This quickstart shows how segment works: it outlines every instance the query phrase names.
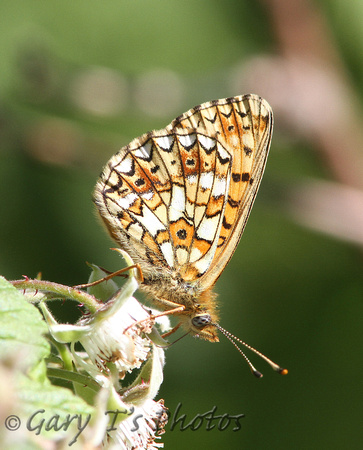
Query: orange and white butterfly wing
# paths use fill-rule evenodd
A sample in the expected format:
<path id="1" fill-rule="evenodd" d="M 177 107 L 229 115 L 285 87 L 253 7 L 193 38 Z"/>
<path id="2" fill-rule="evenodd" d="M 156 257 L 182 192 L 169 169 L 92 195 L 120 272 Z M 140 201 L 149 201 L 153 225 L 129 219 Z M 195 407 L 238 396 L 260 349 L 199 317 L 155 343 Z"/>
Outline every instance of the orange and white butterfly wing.
<path id="1" fill-rule="evenodd" d="M 197 106 L 176 119 L 163 130 L 152 132 L 134 140 L 111 158 L 96 186 L 94 197 L 101 216 L 113 237 L 141 268 L 145 277 L 153 278 L 156 271 L 165 271 L 188 282 L 197 283 L 205 290 L 212 286 L 231 257 L 246 224 L 263 172 L 270 143 L 272 128 L 272 113 L 268 103 L 255 95 L 249 95 L 210 102 Z"/>
<path id="2" fill-rule="evenodd" d="M 130 255 L 134 262 L 140 263 L 144 273 L 153 263 L 157 267 L 167 267 L 168 265 L 157 241 L 166 233 L 169 237 L 168 226 L 168 213 L 164 198 L 170 196 L 171 181 L 162 159 L 154 150 L 152 141 L 146 136 L 134 140 L 111 158 L 97 183 L 94 194 L 94 200 L 102 218 L 111 235 Z M 148 177 L 143 168 L 147 167 Z"/>
<path id="3" fill-rule="evenodd" d="M 273 123 L 273 117 L 272 110 L 268 103 L 257 95 L 250 94 L 226 99 L 209 102 L 198 106 L 180 116 L 170 124 L 170 128 L 185 128 L 194 127 L 207 132 L 210 136 L 214 136 L 232 154 L 232 168 L 227 201 L 224 208 L 222 224 L 218 238 L 217 248 L 208 270 L 200 279 L 200 283 L 207 289 L 212 287 L 232 256 L 243 232 L 256 196 L 263 174 L 271 142 Z"/>
<path id="4" fill-rule="evenodd" d="M 102 217 L 112 236 L 130 255 L 134 261 L 140 264 L 145 278 L 159 268 L 176 273 L 183 279 L 193 281 L 207 271 L 217 248 L 219 234 L 222 226 L 223 212 L 226 204 L 232 165 L 232 157 L 217 140 L 193 129 L 163 130 L 153 132 L 136 139 L 113 156 L 104 170 L 95 190 L 95 201 Z"/>

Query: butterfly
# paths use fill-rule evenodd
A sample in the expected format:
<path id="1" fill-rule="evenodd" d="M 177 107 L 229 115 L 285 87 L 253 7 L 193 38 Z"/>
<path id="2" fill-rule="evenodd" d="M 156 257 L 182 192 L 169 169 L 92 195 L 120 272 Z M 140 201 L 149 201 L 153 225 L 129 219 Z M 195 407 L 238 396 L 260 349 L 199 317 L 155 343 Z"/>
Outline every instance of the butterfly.
<path id="1" fill-rule="evenodd" d="M 149 295 L 157 306 L 179 318 L 180 322 L 190 334 L 214 342 L 219 341 L 217 330 L 221 331 L 230 339 L 231 334 L 219 326 L 213 287 L 232 256 L 243 232 L 256 196 L 264 170 L 270 146 L 273 127 L 273 112 L 267 101 L 256 95 L 249 94 L 204 103 L 193 108 L 175 119 L 163 129 L 146 133 L 123 148 L 110 159 L 103 171 L 94 191 L 94 202 L 111 236 L 131 257 L 135 263 L 139 264 L 143 275 L 143 282 L 139 288 Z"/>

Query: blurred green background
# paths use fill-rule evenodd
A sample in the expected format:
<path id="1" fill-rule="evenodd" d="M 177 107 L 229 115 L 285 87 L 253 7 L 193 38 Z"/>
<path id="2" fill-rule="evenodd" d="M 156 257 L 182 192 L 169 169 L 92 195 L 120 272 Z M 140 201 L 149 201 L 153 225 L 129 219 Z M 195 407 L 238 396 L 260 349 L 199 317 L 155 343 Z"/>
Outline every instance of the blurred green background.
<path id="1" fill-rule="evenodd" d="M 43 278 L 72 285 L 88 280 L 87 260 L 113 270 L 120 268 L 120 258 L 108 248 L 114 246 L 96 218 L 91 196 L 98 174 L 111 155 L 134 138 L 147 131 L 164 127 L 177 115 L 204 101 L 252 92 L 267 98 L 275 112 L 275 133 L 264 179 L 247 227 L 237 251 L 217 284 L 222 326 L 289 369 L 289 375 L 282 378 L 252 354 L 250 359 L 265 376 L 260 381 L 252 377 L 243 359 L 226 339 L 214 345 L 187 337 L 167 350 L 164 384 L 159 394 L 173 414 L 178 404 L 183 403 L 178 416 L 186 414 L 185 423 L 217 406 L 216 414 L 243 415 L 240 431 L 233 432 L 233 423 L 224 431 L 206 429 L 206 422 L 196 431 L 181 431 L 178 425 L 162 437 L 167 449 L 207 448 L 306 449 L 362 448 L 362 338 L 363 154 L 362 121 L 363 83 L 363 1 L 334 0 L 277 0 L 252 2 L 239 0 L 132 1 L 128 0 L 37 2 L 29 0 L 5 0 L 0 3 L 0 272 L 10 280 L 42 273 Z M 67 306 L 57 309 L 58 320 L 67 320 Z"/>

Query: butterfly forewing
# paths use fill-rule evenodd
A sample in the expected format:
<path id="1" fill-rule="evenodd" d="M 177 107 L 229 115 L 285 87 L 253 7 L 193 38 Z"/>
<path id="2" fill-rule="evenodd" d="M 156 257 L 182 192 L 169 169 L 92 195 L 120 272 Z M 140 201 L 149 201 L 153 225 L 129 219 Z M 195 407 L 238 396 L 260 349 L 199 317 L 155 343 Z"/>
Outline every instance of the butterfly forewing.
<path id="1" fill-rule="evenodd" d="M 95 201 L 102 217 L 112 236 L 141 266 L 144 276 L 152 275 L 156 270 L 166 270 L 189 282 L 200 283 L 206 290 L 213 285 L 234 251 L 249 215 L 263 172 L 270 143 L 272 128 L 272 113 L 268 103 L 255 95 L 246 95 L 207 103 L 197 106 L 176 119 L 163 130 L 149 133 L 133 141 L 111 158 L 96 186 Z"/>
<path id="2" fill-rule="evenodd" d="M 272 112 L 267 102 L 255 95 L 245 95 L 206 103 L 198 106 L 180 116 L 171 123 L 170 127 L 176 128 L 185 127 L 197 127 L 216 137 L 231 153 L 233 157 L 232 169 L 227 201 L 224 212 L 223 222 L 218 239 L 218 246 L 208 271 L 201 281 L 206 288 L 212 286 L 231 257 L 237 245 L 246 223 L 262 177 L 270 145 L 273 122 Z"/>

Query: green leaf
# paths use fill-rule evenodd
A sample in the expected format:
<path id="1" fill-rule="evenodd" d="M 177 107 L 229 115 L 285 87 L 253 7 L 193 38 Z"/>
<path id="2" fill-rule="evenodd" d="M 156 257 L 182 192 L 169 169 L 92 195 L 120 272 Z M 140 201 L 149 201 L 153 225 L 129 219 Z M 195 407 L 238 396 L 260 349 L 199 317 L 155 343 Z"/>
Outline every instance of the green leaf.
<path id="1" fill-rule="evenodd" d="M 3 365 L 2 374 L 2 384 L 8 386 L 4 400 L 4 415 L 14 414 L 20 417 L 23 431 L 28 430 L 33 437 L 39 434 L 43 437 L 50 439 L 65 437 L 69 444 L 79 440 L 81 427 L 88 427 L 91 415 L 95 415 L 95 410 L 84 401 L 75 395 L 70 389 L 52 385 L 46 375 L 45 357 L 49 356 L 50 350 L 49 344 L 43 335 L 48 332 L 48 328 L 38 309 L 26 301 L 22 293 L 18 291 L 2 277 L 0 277 L 0 361 Z M 30 445 L 30 441 L 25 436 L 22 445 Z M 8 448 L 14 443 L 6 441 L 4 446 Z M 0 446 L 4 443 L 0 435 Z M 11 434 L 16 440 L 16 434 Z"/>
<path id="2" fill-rule="evenodd" d="M 71 392 L 70 390 L 65 388 L 37 382 L 19 374 L 18 381 L 18 390 L 17 397 L 20 403 L 19 406 L 21 411 L 19 413 L 26 421 L 27 429 L 36 434 L 38 430 L 42 436 L 48 438 L 66 436 L 71 441 L 77 433 L 79 426 L 90 426 L 91 416 L 95 417 L 95 409 L 90 406 Z"/>
<path id="3" fill-rule="evenodd" d="M 0 277 L 0 359 L 15 358 L 17 364 L 20 369 L 36 379 L 44 379 L 46 371 L 45 370 L 44 358 L 49 354 L 50 348 L 49 344 L 43 335 L 49 331 L 38 309 L 27 301 L 21 293 L 2 277 Z"/>

